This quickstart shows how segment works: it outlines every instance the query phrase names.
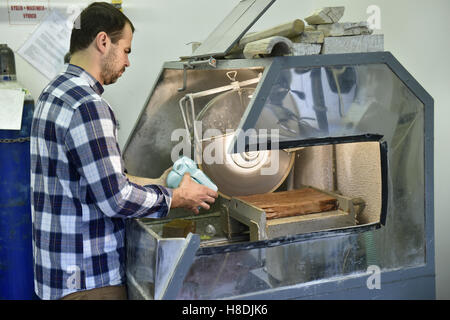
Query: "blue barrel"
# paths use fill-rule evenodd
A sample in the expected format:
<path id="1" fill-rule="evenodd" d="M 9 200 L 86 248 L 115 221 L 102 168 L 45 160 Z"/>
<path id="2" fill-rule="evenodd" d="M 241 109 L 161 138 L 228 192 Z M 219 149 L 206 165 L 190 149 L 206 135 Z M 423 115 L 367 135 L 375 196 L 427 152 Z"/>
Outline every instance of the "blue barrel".
<path id="1" fill-rule="evenodd" d="M 32 230 L 30 196 L 30 145 L 29 141 L 34 104 L 32 98 L 28 96 L 25 100 L 22 118 L 21 130 L 0 130 L 0 299 L 13 300 L 28 300 L 37 298 L 34 292 L 33 261 L 32 250 Z"/>

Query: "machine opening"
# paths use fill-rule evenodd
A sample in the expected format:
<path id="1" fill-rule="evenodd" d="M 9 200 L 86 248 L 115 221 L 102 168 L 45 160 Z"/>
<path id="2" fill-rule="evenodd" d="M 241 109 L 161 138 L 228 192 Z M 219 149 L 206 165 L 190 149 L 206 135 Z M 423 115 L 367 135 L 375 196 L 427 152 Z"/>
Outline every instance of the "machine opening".
<path id="1" fill-rule="evenodd" d="M 159 239 L 184 237 L 190 232 L 200 235 L 200 247 L 205 249 L 210 248 L 219 251 L 222 246 L 236 245 L 258 242 L 262 245 L 268 241 L 274 241 L 279 244 L 330 235 L 330 233 L 359 232 L 384 224 L 385 217 L 386 197 L 385 145 L 379 141 L 359 141 L 293 148 L 284 150 L 291 160 L 288 166 L 284 167 L 277 187 L 272 191 L 261 193 L 251 191 L 260 189 L 264 182 L 265 176 L 260 176 L 254 188 L 247 187 L 246 194 L 229 196 L 221 194 L 215 206 L 209 211 L 196 216 L 185 216 L 162 220 L 143 219 Z M 235 183 L 247 185 L 246 180 L 253 178 L 244 175 Z M 221 183 L 214 176 L 216 182 L 220 187 Z M 266 176 L 269 180 L 274 177 Z M 224 171 L 216 168 L 218 172 Z"/>
<path id="2" fill-rule="evenodd" d="M 223 229 L 229 240 L 247 233 L 249 241 L 268 240 L 280 237 L 323 231 L 327 231 L 376 224 L 381 222 L 382 212 L 383 182 L 382 157 L 379 141 L 368 141 L 315 146 L 284 150 L 293 155 L 294 161 L 282 175 L 286 177 L 280 186 L 273 192 L 252 194 L 232 197 L 228 203 L 223 204 L 222 214 L 225 215 Z"/>

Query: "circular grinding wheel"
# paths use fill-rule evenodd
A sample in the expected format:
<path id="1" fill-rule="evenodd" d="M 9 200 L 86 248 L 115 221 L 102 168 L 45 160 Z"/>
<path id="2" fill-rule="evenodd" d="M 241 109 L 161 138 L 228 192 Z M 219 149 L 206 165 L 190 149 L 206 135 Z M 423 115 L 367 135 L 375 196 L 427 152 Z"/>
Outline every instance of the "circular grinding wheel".
<path id="1" fill-rule="evenodd" d="M 294 162 L 295 153 L 289 153 L 283 150 L 270 150 L 254 151 L 232 154 L 227 152 L 233 140 L 235 131 L 238 127 L 247 106 L 254 91 L 253 87 L 221 93 L 209 102 L 198 116 L 197 121 L 202 121 L 202 160 L 199 164 L 201 170 L 218 186 L 218 193 L 227 198 L 234 196 L 239 196 L 272 192 L 282 184 L 288 175 Z"/>

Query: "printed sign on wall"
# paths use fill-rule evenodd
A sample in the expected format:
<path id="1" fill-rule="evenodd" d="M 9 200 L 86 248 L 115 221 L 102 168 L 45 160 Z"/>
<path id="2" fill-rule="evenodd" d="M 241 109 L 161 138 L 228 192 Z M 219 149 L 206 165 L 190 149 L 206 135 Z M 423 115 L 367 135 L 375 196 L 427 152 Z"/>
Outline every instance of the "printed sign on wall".
<path id="1" fill-rule="evenodd" d="M 7 4 L 9 17 L 9 23 L 12 25 L 31 25 L 39 23 L 43 17 L 47 14 L 48 6 L 48 1 L 42 0 L 7 0 Z"/>
<path id="2" fill-rule="evenodd" d="M 17 52 L 22 57 L 49 79 L 51 79 L 61 72 L 64 64 L 64 55 L 68 52 L 71 32 L 70 23 L 65 16 L 61 15 L 58 11 L 54 10 L 46 17 L 34 31 L 32 35 L 27 40 Z"/>

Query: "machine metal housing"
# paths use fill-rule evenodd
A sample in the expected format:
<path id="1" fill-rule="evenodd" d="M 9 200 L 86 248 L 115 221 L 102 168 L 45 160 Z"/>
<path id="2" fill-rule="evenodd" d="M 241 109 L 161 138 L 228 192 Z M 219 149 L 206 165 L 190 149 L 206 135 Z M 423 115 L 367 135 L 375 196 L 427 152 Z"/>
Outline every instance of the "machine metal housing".
<path id="1" fill-rule="evenodd" d="M 286 152 L 292 156 L 288 172 L 281 172 L 279 184 L 272 182 L 262 198 L 291 196 L 284 208 L 297 210 L 299 205 L 291 195 L 308 189 L 333 198 L 334 206 L 320 212 L 270 219 L 269 209 L 252 200 L 253 194 L 242 188 L 236 196 L 231 188 L 223 193 L 209 211 L 195 216 L 184 210 L 171 210 L 167 218 L 158 220 L 144 219 L 130 220 L 127 224 L 127 273 L 129 297 L 133 299 L 292 299 L 435 298 L 433 190 L 433 99 L 389 52 L 277 57 L 253 59 L 225 59 L 228 53 L 275 0 L 242 0 L 192 55 L 177 62 L 165 62 L 162 69 L 124 149 L 123 158 L 128 173 L 136 176 L 157 177 L 181 155 L 194 157 L 203 150 L 196 145 L 198 135 L 194 120 L 225 90 L 240 90 L 240 84 L 251 89 L 243 114 L 223 113 L 221 120 L 238 120 L 231 145 L 226 145 L 226 155 Z M 196 233 L 189 233 L 186 238 L 165 238 L 162 231 L 165 223 L 180 217 L 196 222 Z M 190 125 L 183 104 L 190 101 L 192 121 Z M 244 174 L 227 181 L 245 182 Z M 205 165 L 201 168 L 214 178 L 214 172 Z M 256 181 L 261 184 L 270 179 L 269 175 Z"/>
<path id="2" fill-rule="evenodd" d="M 263 73 L 239 127 L 246 129 L 257 126 L 259 116 L 284 70 L 300 68 L 304 70 L 328 70 L 345 66 L 354 69 L 358 79 L 357 88 L 358 92 L 352 99 L 372 101 L 362 114 L 352 113 L 360 121 L 353 126 L 332 116 L 338 105 L 336 101 L 327 105 L 329 129 L 312 135 L 296 135 L 279 141 L 278 148 L 325 148 L 363 143 L 376 143 L 380 152 L 376 161 L 379 165 L 380 198 L 376 212 L 371 217 L 352 226 L 339 226 L 306 232 L 278 234 L 273 237 L 251 237 L 251 230 L 234 238 L 222 232 L 227 211 L 234 206 L 237 200 L 221 198 L 209 212 L 193 217 L 186 212 L 175 210 L 169 214 L 169 219 L 177 218 L 196 219 L 200 235 L 205 235 L 205 226 L 213 226 L 216 231 L 215 237 L 200 241 L 200 236 L 193 233 L 186 238 L 161 238 L 161 226 L 168 221 L 143 219 L 129 221 L 127 228 L 127 274 L 130 297 L 137 299 L 226 299 L 359 298 L 433 298 L 435 294 L 433 194 L 433 100 L 417 82 L 389 52 L 269 58 L 246 60 L 217 60 L 216 67 L 201 65 L 186 72 L 184 62 L 167 62 L 164 66 L 124 150 L 125 166 L 131 175 L 156 177 L 172 164 L 171 154 L 179 141 L 171 139 L 172 131 L 184 127 L 177 102 L 188 92 L 196 92 L 229 84 L 224 74 L 231 70 L 237 71 L 241 82 Z M 339 188 L 342 196 L 351 199 L 359 199 L 358 190 L 364 190 L 364 174 L 359 174 L 346 188 Z M 380 269 L 381 289 L 370 290 L 366 281 L 371 274 L 372 267 Z M 365 152 L 355 152 L 346 161 L 366 162 Z M 187 76 L 186 91 L 180 92 L 185 71 Z M 209 98 L 197 103 L 197 114 L 206 104 Z M 316 158 L 310 158 L 309 168 L 318 161 L 321 153 L 316 153 Z M 251 229 L 242 220 L 234 227 Z M 322 89 L 326 97 L 331 94 L 321 81 Z M 260 147 L 246 143 L 247 149 Z"/>

